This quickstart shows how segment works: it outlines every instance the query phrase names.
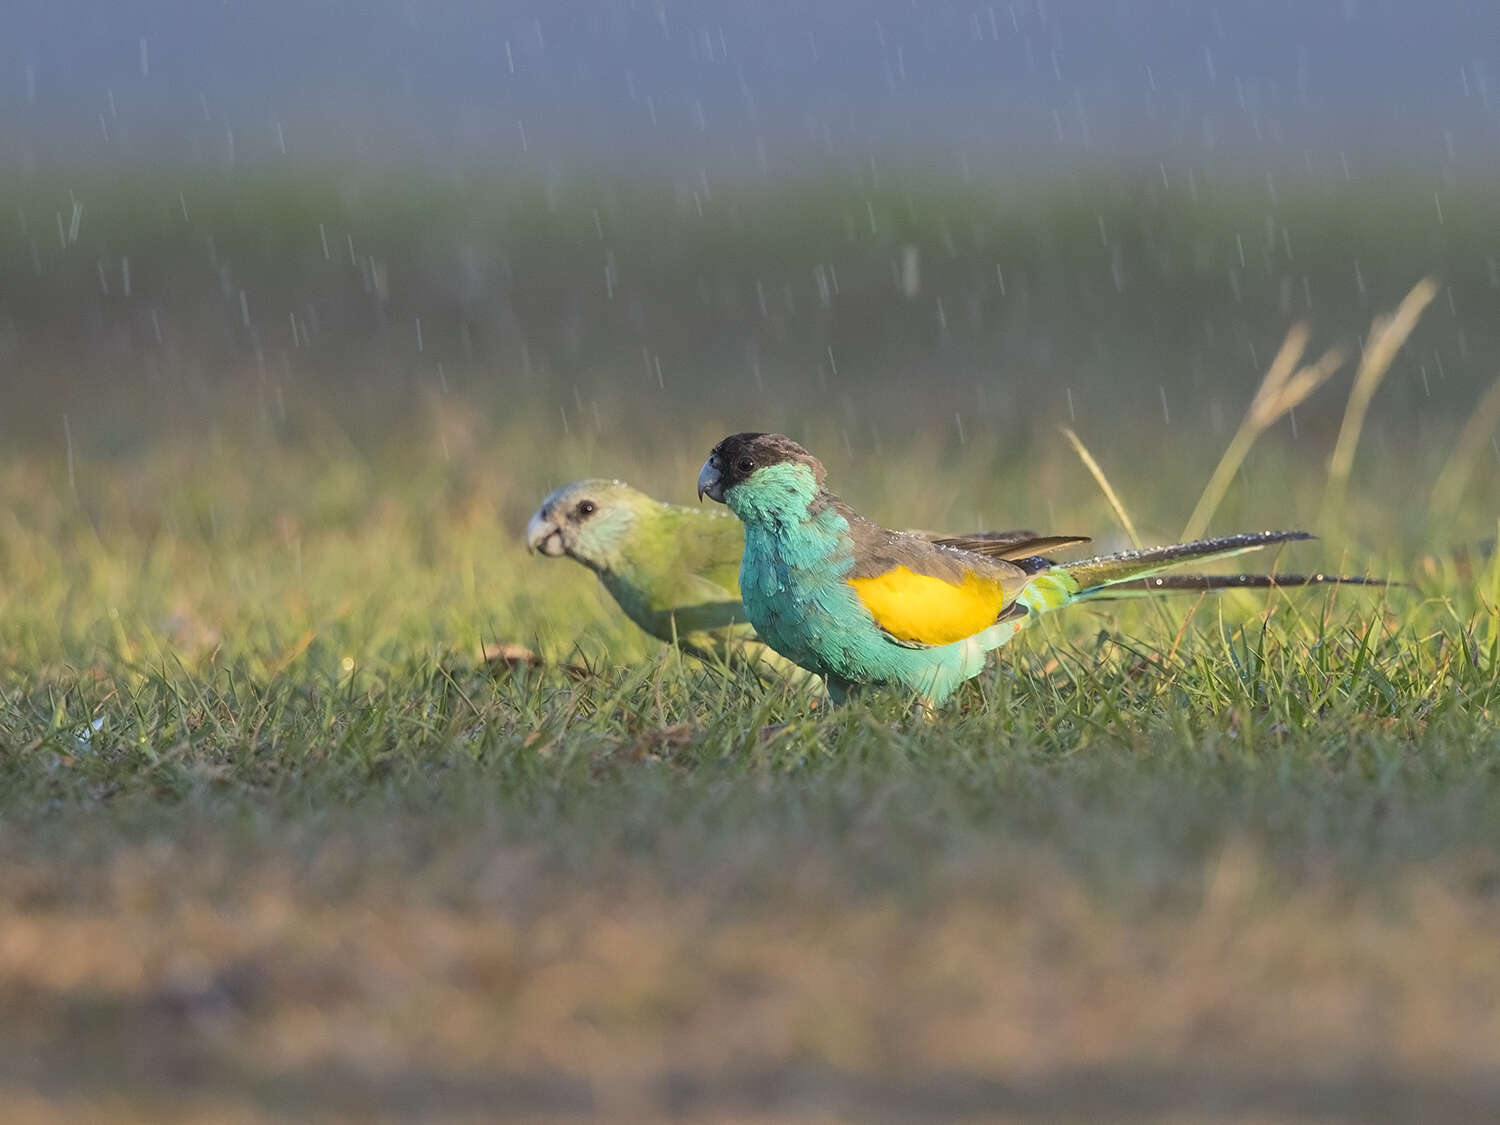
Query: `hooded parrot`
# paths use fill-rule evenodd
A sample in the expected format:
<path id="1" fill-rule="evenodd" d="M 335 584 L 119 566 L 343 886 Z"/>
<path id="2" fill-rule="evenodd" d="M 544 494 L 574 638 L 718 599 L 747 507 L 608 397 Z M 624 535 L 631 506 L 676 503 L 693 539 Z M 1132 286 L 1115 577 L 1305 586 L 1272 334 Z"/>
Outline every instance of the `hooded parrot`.
<path id="1" fill-rule="evenodd" d="M 739 581 L 745 533 L 742 523 L 726 513 L 663 503 L 618 480 L 587 479 L 564 485 L 546 497 L 528 523 L 525 539 L 530 550 L 548 557 L 570 557 L 592 570 L 628 617 L 648 634 L 708 661 L 725 660 L 747 664 L 765 677 L 809 678 L 800 668 L 760 643 L 741 603 Z M 998 556 L 1026 555 L 1086 541 L 1073 536 L 1038 537 L 1028 531 L 1004 531 L 950 539 L 927 532 L 911 533 L 926 540 L 978 544 Z"/>
<path id="2" fill-rule="evenodd" d="M 824 678 L 836 703 L 862 685 L 895 685 L 935 707 L 985 666 L 988 653 L 1004 645 L 1035 616 L 1079 601 L 1165 591 L 1300 586 L 1327 583 L 1384 585 L 1379 580 L 1312 575 L 1159 575 L 1184 563 L 1209 561 L 1312 536 L 1302 531 L 1265 531 L 1116 554 L 1061 564 L 1009 550 L 1000 558 L 980 539 L 935 540 L 887 529 L 865 519 L 825 487 L 826 470 L 809 451 L 783 435 L 739 432 L 716 445 L 699 473 L 698 492 L 726 505 L 743 522 L 746 536 L 738 581 L 746 615 L 766 645 L 798 665 Z"/>

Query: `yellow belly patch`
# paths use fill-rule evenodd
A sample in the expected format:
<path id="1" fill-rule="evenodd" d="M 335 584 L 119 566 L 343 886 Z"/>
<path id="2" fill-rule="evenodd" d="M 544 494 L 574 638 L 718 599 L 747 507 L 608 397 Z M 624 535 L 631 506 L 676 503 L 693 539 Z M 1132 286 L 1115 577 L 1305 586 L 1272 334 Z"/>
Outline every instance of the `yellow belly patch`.
<path id="1" fill-rule="evenodd" d="M 958 585 L 899 566 L 877 576 L 850 579 L 849 584 L 880 627 L 901 641 L 931 645 L 947 644 L 964 639 L 992 625 L 1006 604 L 1006 592 L 1000 583 L 971 573 Z"/>

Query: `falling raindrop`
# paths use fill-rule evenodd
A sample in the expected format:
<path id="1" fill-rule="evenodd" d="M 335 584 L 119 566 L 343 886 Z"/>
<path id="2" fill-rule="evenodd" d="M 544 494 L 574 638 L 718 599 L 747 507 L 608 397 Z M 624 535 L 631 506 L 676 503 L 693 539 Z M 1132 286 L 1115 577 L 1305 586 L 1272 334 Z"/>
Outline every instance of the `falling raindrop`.
<path id="1" fill-rule="evenodd" d="M 69 491 L 76 502 L 77 498 L 74 446 L 68 413 L 62 413 L 62 423 L 64 432 L 67 476 Z"/>

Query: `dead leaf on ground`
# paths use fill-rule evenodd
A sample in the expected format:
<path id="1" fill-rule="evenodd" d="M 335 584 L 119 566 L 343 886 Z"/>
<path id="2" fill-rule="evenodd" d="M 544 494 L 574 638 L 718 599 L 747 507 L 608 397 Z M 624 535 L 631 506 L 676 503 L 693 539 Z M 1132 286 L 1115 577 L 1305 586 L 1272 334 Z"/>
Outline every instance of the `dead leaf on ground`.
<path id="1" fill-rule="evenodd" d="M 497 671 L 502 668 L 512 671 L 522 667 L 546 668 L 551 667 L 558 668 L 576 680 L 587 678 L 591 674 L 588 668 L 574 663 L 550 663 L 526 646 L 511 642 L 490 642 L 483 646 L 482 655 L 484 662 L 493 670 Z"/>
<path id="2" fill-rule="evenodd" d="M 699 728 L 693 724 L 685 722 L 645 731 L 635 741 L 630 752 L 632 757 L 638 759 L 680 746 L 690 744 L 699 733 Z"/>

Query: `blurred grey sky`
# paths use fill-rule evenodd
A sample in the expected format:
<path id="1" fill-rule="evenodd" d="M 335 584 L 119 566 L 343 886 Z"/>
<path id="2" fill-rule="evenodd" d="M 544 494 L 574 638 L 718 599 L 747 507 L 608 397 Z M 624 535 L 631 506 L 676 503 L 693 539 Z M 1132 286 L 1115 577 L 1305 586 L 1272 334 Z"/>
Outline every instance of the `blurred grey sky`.
<path id="1" fill-rule="evenodd" d="M 1463 173 L 1500 164 L 1500 4 L 1492 0 L 1268 0 L 1214 3 L 1168 0 L 918 2 L 914 0 L 557 0 L 551 3 L 388 0 L 8 0 L 0 9 L 0 162 L 10 169 L 168 159 L 253 165 L 284 160 L 515 167 L 547 172 L 637 164 L 776 175 L 812 163 L 906 152 L 940 168 L 1049 168 L 1121 159 L 1188 158 L 1219 164 L 1323 171 L 1345 160 Z"/>

